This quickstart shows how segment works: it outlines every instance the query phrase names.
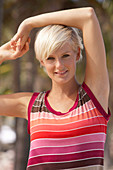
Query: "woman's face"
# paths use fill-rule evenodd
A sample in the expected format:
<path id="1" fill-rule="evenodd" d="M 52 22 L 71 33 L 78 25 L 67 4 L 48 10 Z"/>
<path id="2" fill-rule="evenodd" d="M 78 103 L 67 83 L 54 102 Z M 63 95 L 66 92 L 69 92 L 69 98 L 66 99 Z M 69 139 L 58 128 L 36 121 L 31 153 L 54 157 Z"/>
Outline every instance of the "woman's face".
<path id="1" fill-rule="evenodd" d="M 76 65 L 76 54 L 72 49 L 72 47 L 71 47 L 69 42 L 66 42 L 63 46 L 52 53 L 43 61 L 41 61 L 41 63 L 45 68 L 49 77 L 53 80 L 51 81 L 54 82 L 61 84 L 63 83 L 63 84 L 68 82 L 69 81 L 73 79 L 75 79 Z"/>

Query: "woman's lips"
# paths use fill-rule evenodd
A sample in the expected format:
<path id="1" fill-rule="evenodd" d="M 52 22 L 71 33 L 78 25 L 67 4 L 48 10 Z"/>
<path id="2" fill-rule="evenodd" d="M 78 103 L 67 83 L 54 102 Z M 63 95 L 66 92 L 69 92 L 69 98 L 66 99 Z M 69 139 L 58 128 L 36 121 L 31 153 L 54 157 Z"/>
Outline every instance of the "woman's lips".
<path id="1" fill-rule="evenodd" d="M 67 73 L 67 69 L 66 71 L 60 71 L 54 73 L 56 74 L 61 75 L 65 75 L 63 74 Z"/>

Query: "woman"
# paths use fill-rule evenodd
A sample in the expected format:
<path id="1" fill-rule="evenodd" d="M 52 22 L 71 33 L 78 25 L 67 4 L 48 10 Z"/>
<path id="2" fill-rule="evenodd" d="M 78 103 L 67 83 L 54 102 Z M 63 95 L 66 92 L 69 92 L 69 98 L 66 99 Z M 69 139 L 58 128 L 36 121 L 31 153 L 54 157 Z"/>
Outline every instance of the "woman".
<path id="1" fill-rule="evenodd" d="M 94 10 L 90 7 L 83 8 L 73 9 L 55 12 L 44 14 L 29 18 L 23 21 L 18 30 L 17 33 L 11 41 L 12 49 L 21 53 L 25 46 L 28 46 L 28 39 L 30 31 L 35 27 L 44 27 L 38 34 L 36 38 L 35 45 L 36 57 L 40 62 L 42 66 L 46 69 L 48 75 L 52 81 L 52 86 L 50 91 L 38 93 L 18 93 L 10 95 L 2 95 L 0 98 L 0 114 L 4 115 L 22 117 L 28 120 L 28 128 L 31 139 L 30 151 L 27 170 L 56 169 L 97 170 L 95 169 L 102 170 L 104 167 L 104 146 L 106 134 L 107 124 L 110 116 L 110 112 L 108 108 L 109 89 L 109 79 L 106 64 L 106 56 L 104 44 L 99 24 Z M 83 40 L 85 48 L 87 61 L 84 80 L 82 85 L 77 82 L 75 74 L 76 70 L 76 62 L 79 61 L 81 55 L 82 45 L 81 40 L 77 32 L 73 27 L 81 29 L 83 33 Z M 6 107 L 2 107 L 4 102 Z M 28 107 L 28 113 L 26 112 Z"/>

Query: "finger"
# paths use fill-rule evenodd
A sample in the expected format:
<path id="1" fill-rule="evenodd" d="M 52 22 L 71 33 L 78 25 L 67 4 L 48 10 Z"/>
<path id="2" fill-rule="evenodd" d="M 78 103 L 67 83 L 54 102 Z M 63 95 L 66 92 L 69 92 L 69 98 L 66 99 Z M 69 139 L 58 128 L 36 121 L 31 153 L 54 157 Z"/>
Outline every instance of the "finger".
<path id="1" fill-rule="evenodd" d="M 11 39 L 10 44 L 12 46 L 14 46 L 16 41 L 15 40 L 15 36 Z"/>
<path id="2" fill-rule="evenodd" d="M 19 46 L 18 44 L 16 51 L 13 55 L 13 57 L 14 59 L 22 57 L 29 49 L 29 43 L 27 41 L 23 49 L 20 51 Z"/>
<path id="3" fill-rule="evenodd" d="M 15 46 L 15 45 L 19 39 L 20 38 L 18 34 L 16 33 L 13 38 L 12 37 L 10 44 L 12 45 L 10 46 Z"/>
<path id="4" fill-rule="evenodd" d="M 23 49 L 25 44 L 26 44 L 27 40 L 30 44 L 30 40 L 29 35 L 24 35 L 21 39 L 21 51 Z"/>
<path id="5" fill-rule="evenodd" d="M 12 59 L 15 59 L 20 57 L 24 55 L 29 49 L 30 38 L 29 38 L 22 49 L 21 51 L 21 38 L 19 38 L 18 42 L 16 44 L 15 48 L 16 48 L 14 53 L 13 54 Z"/>
<path id="6" fill-rule="evenodd" d="M 16 51 L 16 46 L 11 46 L 11 49 L 14 51 Z"/>
<path id="7" fill-rule="evenodd" d="M 21 38 L 19 38 L 19 40 L 17 42 L 16 41 L 14 45 L 10 45 L 13 51 L 21 51 Z"/>
<path id="8" fill-rule="evenodd" d="M 29 38 L 28 36 L 28 40 L 27 40 L 30 45 L 31 40 L 30 36 Z"/>
<path id="9" fill-rule="evenodd" d="M 10 45 L 11 49 L 14 51 L 16 51 L 16 45 Z"/>
<path id="10" fill-rule="evenodd" d="M 29 43 L 27 41 L 25 45 L 24 46 L 24 47 L 21 52 L 22 52 L 22 56 L 23 55 L 29 50 Z"/>
<path id="11" fill-rule="evenodd" d="M 25 49 L 27 52 L 29 49 L 29 42 L 26 42 Z"/>
<path id="12" fill-rule="evenodd" d="M 23 52 L 21 52 L 17 50 L 16 51 L 14 54 L 13 52 L 12 59 L 16 59 L 22 56 L 23 56 Z"/>
<path id="13" fill-rule="evenodd" d="M 20 37 L 17 43 L 17 50 L 20 51 L 21 51 L 21 39 Z"/>
<path id="14" fill-rule="evenodd" d="M 26 40 L 26 37 L 23 37 L 21 41 L 21 51 L 23 49 L 26 44 L 27 40 L 28 42 L 28 37 Z"/>

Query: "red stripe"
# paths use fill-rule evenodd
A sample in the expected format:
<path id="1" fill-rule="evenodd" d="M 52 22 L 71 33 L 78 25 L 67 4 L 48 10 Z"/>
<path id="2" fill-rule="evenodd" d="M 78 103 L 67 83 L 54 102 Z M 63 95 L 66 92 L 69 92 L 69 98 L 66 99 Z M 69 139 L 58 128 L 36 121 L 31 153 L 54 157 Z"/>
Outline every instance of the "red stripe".
<path id="1" fill-rule="evenodd" d="M 80 128 L 86 126 L 90 126 L 96 124 L 103 124 L 107 125 L 105 123 L 105 119 L 102 118 L 104 117 L 98 117 L 98 120 L 97 117 L 94 117 L 94 118 L 82 120 L 80 121 L 74 121 L 67 124 L 63 124 L 63 125 L 58 124 L 54 125 L 53 123 L 53 125 L 49 124 L 39 124 L 35 126 L 32 127 L 31 132 L 31 133 L 41 130 L 46 130 L 50 131 L 48 130 L 54 130 L 54 132 L 57 128 L 57 131 L 69 130 L 77 128 Z"/>
<path id="2" fill-rule="evenodd" d="M 34 140 L 40 138 L 65 138 L 79 136 L 88 134 L 97 133 L 106 133 L 106 129 L 107 129 L 106 127 L 102 125 L 97 125 L 99 126 L 88 127 L 80 129 L 70 131 L 62 132 L 45 132 L 47 131 L 43 132 L 37 132 L 31 135 L 31 140 Z"/>

